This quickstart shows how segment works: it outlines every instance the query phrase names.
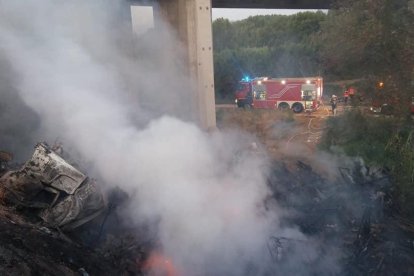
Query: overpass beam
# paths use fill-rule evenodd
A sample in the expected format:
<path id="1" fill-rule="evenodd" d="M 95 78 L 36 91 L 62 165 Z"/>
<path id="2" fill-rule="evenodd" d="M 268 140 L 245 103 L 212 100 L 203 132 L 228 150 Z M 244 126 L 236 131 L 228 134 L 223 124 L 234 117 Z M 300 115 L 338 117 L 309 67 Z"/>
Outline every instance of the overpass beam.
<path id="1" fill-rule="evenodd" d="M 214 88 L 213 48 L 212 37 L 211 0 L 159 0 L 160 14 L 177 32 L 187 51 L 187 62 L 189 75 L 195 84 L 192 94 L 192 101 L 196 114 L 197 119 L 202 128 L 207 129 L 211 129 L 216 127 Z"/>

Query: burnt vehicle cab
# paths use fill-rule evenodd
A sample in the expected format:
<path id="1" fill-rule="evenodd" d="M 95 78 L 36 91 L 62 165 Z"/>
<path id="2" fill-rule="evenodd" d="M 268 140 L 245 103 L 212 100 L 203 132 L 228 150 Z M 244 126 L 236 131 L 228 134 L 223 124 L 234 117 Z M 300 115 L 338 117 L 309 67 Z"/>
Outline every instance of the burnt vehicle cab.
<path id="1" fill-rule="evenodd" d="M 70 164 L 45 143 L 40 143 L 36 145 L 35 150 L 32 156 L 20 169 L 7 171 L 0 178 L 0 201 L 8 205 L 29 210 L 38 216 L 47 226 L 58 227 L 63 230 L 70 230 L 78 227 L 95 218 L 105 210 L 105 204 L 103 196 L 94 180 L 88 177 Z"/>

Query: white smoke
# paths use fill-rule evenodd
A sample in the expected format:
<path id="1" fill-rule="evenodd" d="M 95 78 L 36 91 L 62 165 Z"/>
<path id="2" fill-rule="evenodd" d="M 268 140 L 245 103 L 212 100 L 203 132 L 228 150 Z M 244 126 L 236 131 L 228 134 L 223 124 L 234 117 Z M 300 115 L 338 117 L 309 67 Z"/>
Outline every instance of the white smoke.
<path id="1" fill-rule="evenodd" d="M 191 81 L 186 78 L 177 41 L 168 29 L 136 39 L 136 48 L 130 39 L 126 22 L 118 21 L 124 11 L 121 4 L 113 1 L 74 1 L 32 0 L 22 1 L 2 0 L 0 4 L 0 53 L 6 57 L 12 68 L 16 92 L 39 116 L 44 140 L 51 141 L 58 137 L 64 141 L 64 145 L 81 153 L 83 159 L 93 165 L 93 170 L 107 183 L 118 185 L 135 196 L 131 212 L 137 221 L 143 218 L 159 218 L 159 237 L 166 253 L 189 275 L 238 275 L 249 274 L 248 266 L 255 268 L 250 273 L 259 274 L 268 268 L 270 257 L 266 245 L 268 237 L 280 231 L 277 227 L 277 212 L 265 209 L 264 200 L 270 194 L 266 184 L 266 160 L 254 154 L 245 154 L 240 147 L 249 140 L 238 133 L 219 133 L 207 134 L 194 125 L 190 107 Z M 303 239 L 299 232 L 292 230 L 283 235 Z"/>

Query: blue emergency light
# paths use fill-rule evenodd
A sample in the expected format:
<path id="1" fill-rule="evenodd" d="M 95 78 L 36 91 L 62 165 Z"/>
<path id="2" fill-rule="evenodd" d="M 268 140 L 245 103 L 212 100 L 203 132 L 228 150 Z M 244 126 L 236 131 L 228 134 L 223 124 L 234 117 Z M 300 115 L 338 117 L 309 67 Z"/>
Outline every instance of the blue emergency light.
<path id="1" fill-rule="evenodd" d="M 244 78 L 242 78 L 242 81 L 249 82 L 250 80 L 251 79 L 247 76 L 244 76 Z"/>

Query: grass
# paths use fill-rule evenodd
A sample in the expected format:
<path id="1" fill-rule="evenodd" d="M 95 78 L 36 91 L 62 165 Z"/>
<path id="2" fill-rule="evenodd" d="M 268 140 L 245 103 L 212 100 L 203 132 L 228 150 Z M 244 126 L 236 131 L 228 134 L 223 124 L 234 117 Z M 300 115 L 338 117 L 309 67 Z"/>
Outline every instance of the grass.
<path id="1" fill-rule="evenodd" d="M 216 112 L 217 124 L 219 128 L 228 127 L 242 129 L 246 131 L 251 133 L 255 133 L 259 136 L 265 136 L 273 126 L 279 122 L 283 122 L 294 123 L 294 117 L 291 111 L 268 110 L 258 109 L 249 109 L 237 108 L 235 109 L 220 109 Z"/>
<path id="2" fill-rule="evenodd" d="M 359 112 L 349 112 L 342 116 L 332 117 L 327 120 L 327 129 L 322 138 L 319 148 L 334 153 L 340 149 L 348 155 L 362 157 L 367 164 L 383 167 L 389 171 L 395 184 L 395 196 L 403 212 L 414 219 L 414 128 L 412 120 L 401 120 L 400 118 L 367 116 Z"/>
<path id="3" fill-rule="evenodd" d="M 249 109 L 237 108 L 235 109 L 218 109 L 216 115 L 218 128 L 224 130 L 224 129 L 231 130 L 232 129 L 241 130 L 247 133 L 254 135 L 261 144 L 264 145 L 268 152 L 272 155 L 276 155 L 280 153 L 279 151 L 280 147 L 285 145 L 285 143 L 279 143 L 282 141 L 286 142 L 289 135 L 292 135 L 292 131 L 297 127 L 298 123 L 294 117 L 293 112 L 289 111 L 270 110 L 258 109 Z"/>

